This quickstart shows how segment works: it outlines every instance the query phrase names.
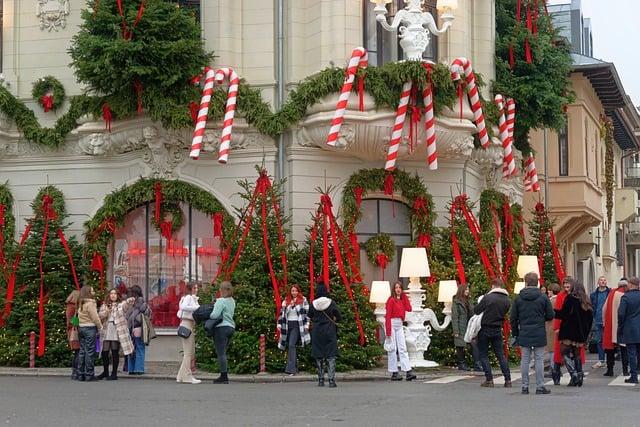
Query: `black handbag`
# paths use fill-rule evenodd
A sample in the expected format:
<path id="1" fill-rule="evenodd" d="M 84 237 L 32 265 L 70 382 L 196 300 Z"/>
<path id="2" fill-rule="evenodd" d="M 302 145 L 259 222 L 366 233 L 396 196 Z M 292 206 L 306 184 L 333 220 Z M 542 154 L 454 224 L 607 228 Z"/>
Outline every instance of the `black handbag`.
<path id="1" fill-rule="evenodd" d="M 191 333 L 192 335 L 192 330 L 184 326 L 179 326 L 177 333 L 178 336 L 185 339 L 190 337 Z"/>
<path id="2" fill-rule="evenodd" d="M 222 316 L 213 319 L 209 319 L 205 321 L 204 326 L 205 331 L 208 337 L 212 337 L 214 336 L 215 328 L 221 323 L 223 319 Z"/>
<path id="3" fill-rule="evenodd" d="M 202 304 L 192 314 L 193 319 L 196 323 L 203 322 L 210 318 L 210 316 L 213 310 L 213 304 Z"/>

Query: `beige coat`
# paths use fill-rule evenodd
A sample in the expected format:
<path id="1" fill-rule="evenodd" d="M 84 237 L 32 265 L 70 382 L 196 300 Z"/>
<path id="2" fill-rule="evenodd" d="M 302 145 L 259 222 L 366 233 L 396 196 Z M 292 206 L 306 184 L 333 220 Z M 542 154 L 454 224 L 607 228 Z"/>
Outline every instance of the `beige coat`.
<path id="1" fill-rule="evenodd" d="M 98 315 L 96 302 L 94 299 L 85 300 L 83 303 L 79 303 L 78 310 L 79 326 L 93 326 L 95 325 L 98 329 L 102 329 L 102 324 Z"/>
<path id="2" fill-rule="evenodd" d="M 124 312 L 129 309 L 130 304 L 126 301 L 122 301 L 114 310 L 114 317 L 118 340 L 121 346 L 124 355 L 128 355 L 134 353 L 134 347 L 131 338 L 126 318 Z M 106 323 L 109 317 L 109 309 L 106 304 L 103 304 L 100 309 L 100 313 L 99 315 L 101 320 Z M 107 327 L 104 327 L 100 333 L 101 343 L 106 339 Z"/>
<path id="3" fill-rule="evenodd" d="M 555 334 L 553 328 L 553 320 L 545 322 L 546 338 L 547 343 L 546 346 L 546 351 L 550 352 L 554 352 L 554 346 Z M 550 299 L 552 307 L 555 307 L 555 303 L 557 295 L 552 296 Z"/>

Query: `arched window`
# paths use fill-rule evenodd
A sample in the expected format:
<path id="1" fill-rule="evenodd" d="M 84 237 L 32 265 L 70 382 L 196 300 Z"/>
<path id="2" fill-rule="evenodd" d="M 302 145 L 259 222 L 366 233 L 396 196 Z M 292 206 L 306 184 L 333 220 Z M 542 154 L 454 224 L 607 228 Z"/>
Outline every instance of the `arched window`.
<path id="1" fill-rule="evenodd" d="M 201 4 L 201 0 L 178 0 L 177 2 L 179 6 L 191 9 L 194 13 L 195 14 L 196 22 L 200 22 Z"/>
<path id="2" fill-rule="evenodd" d="M 381 272 L 379 267 L 370 263 L 366 255 L 365 244 L 368 239 L 380 233 L 385 233 L 390 235 L 396 246 L 396 251 L 393 261 L 387 265 L 384 280 L 396 281 L 398 277 L 402 248 L 409 246 L 411 239 L 411 224 L 409 214 L 409 208 L 403 203 L 386 199 L 364 199 L 361 206 L 362 217 L 356 225 L 356 232 L 361 249 L 360 258 L 360 264 L 364 282 L 369 283 L 374 280 L 381 280 Z"/>
<path id="3" fill-rule="evenodd" d="M 184 203 L 179 204 L 184 220 L 180 229 L 175 231 L 169 241 L 163 237 L 152 221 L 154 209 L 153 203 L 148 203 L 128 213 L 123 226 L 116 230 L 110 252 L 109 275 L 114 286 L 123 289 L 136 285 L 140 286 L 153 311 L 152 319 L 155 326 L 164 327 L 176 327 L 179 323 L 177 316 L 179 298 L 184 294 L 185 283 L 210 283 L 214 278 L 218 268 L 220 252 L 220 238 L 213 238 L 213 222 L 211 216 L 205 214 Z"/>

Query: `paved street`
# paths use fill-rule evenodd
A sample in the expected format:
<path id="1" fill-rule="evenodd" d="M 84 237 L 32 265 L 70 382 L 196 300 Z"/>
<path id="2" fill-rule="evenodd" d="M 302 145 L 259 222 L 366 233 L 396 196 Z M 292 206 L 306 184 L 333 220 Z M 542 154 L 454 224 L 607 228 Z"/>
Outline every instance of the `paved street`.
<path id="1" fill-rule="evenodd" d="M 546 396 L 520 396 L 520 380 L 514 380 L 514 388 L 481 389 L 478 385 L 481 377 L 459 378 L 449 375 L 438 378 L 427 378 L 411 383 L 394 383 L 383 381 L 361 382 L 342 382 L 337 389 L 319 388 L 310 382 L 265 384 L 235 383 L 215 386 L 209 382 L 196 386 L 180 385 L 168 380 L 123 379 L 117 382 L 79 383 L 58 377 L 0 377 L 0 421 L 9 426 L 78 426 L 82 425 L 111 426 L 123 425 L 140 427 L 149 426 L 320 426 L 333 425 L 356 426 L 411 426 L 464 424 L 478 426 L 601 425 L 613 422 L 621 426 L 640 425 L 637 408 L 640 397 L 640 388 L 610 385 L 611 379 L 602 377 L 600 369 L 588 375 L 582 388 L 552 387 L 553 394 Z"/>

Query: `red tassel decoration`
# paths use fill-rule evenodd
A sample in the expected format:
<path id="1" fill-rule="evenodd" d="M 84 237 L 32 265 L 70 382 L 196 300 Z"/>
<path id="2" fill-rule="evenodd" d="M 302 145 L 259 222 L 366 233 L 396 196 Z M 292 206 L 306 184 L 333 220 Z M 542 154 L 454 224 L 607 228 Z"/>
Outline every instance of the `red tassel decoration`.
<path id="1" fill-rule="evenodd" d="M 362 187 L 358 186 L 354 188 L 354 192 L 356 203 L 357 208 L 360 209 L 362 201 L 364 190 Z"/>
<path id="2" fill-rule="evenodd" d="M 222 237 L 222 236 L 223 214 L 218 212 L 213 214 L 214 236 L 215 237 Z"/>
<path id="3" fill-rule="evenodd" d="M 155 207 L 154 218 L 156 223 L 160 225 L 161 219 L 161 207 L 163 199 L 162 188 L 162 183 L 158 181 L 154 184 L 155 200 Z"/>
<path id="4" fill-rule="evenodd" d="M 171 240 L 172 236 L 172 229 L 173 225 L 172 221 L 162 221 L 160 224 L 161 236 L 168 240 Z"/>
<path id="5" fill-rule="evenodd" d="M 199 110 L 199 106 L 196 102 L 192 101 L 191 103 L 190 101 L 189 108 L 191 117 L 194 124 L 196 123 Z"/>
<path id="6" fill-rule="evenodd" d="M 392 173 L 387 173 L 387 174 L 384 181 L 384 194 L 387 195 L 391 196 L 391 198 L 392 202 L 394 201 L 393 197 L 394 191 L 394 177 Z M 393 214 L 393 218 L 395 218 L 395 205 L 396 204 L 392 203 L 392 214 Z"/>
<path id="7" fill-rule="evenodd" d="M 532 54 L 530 45 L 528 37 L 526 38 L 525 39 L 525 58 L 527 63 L 530 64 L 532 63 Z"/>
<path id="8" fill-rule="evenodd" d="M 112 116 L 113 117 L 109 104 L 105 103 L 102 107 L 102 112 L 103 118 L 105 122 L 105 129 L 110 133 L 111 131 Z"/>
<path id="9" fill-rule="evenodd" d="M 515 67 L 515 61 L 514 48 L 512 43 L 510 43 L 509 46 L 509 60 L 510 68 L 512 71 Z"/>

